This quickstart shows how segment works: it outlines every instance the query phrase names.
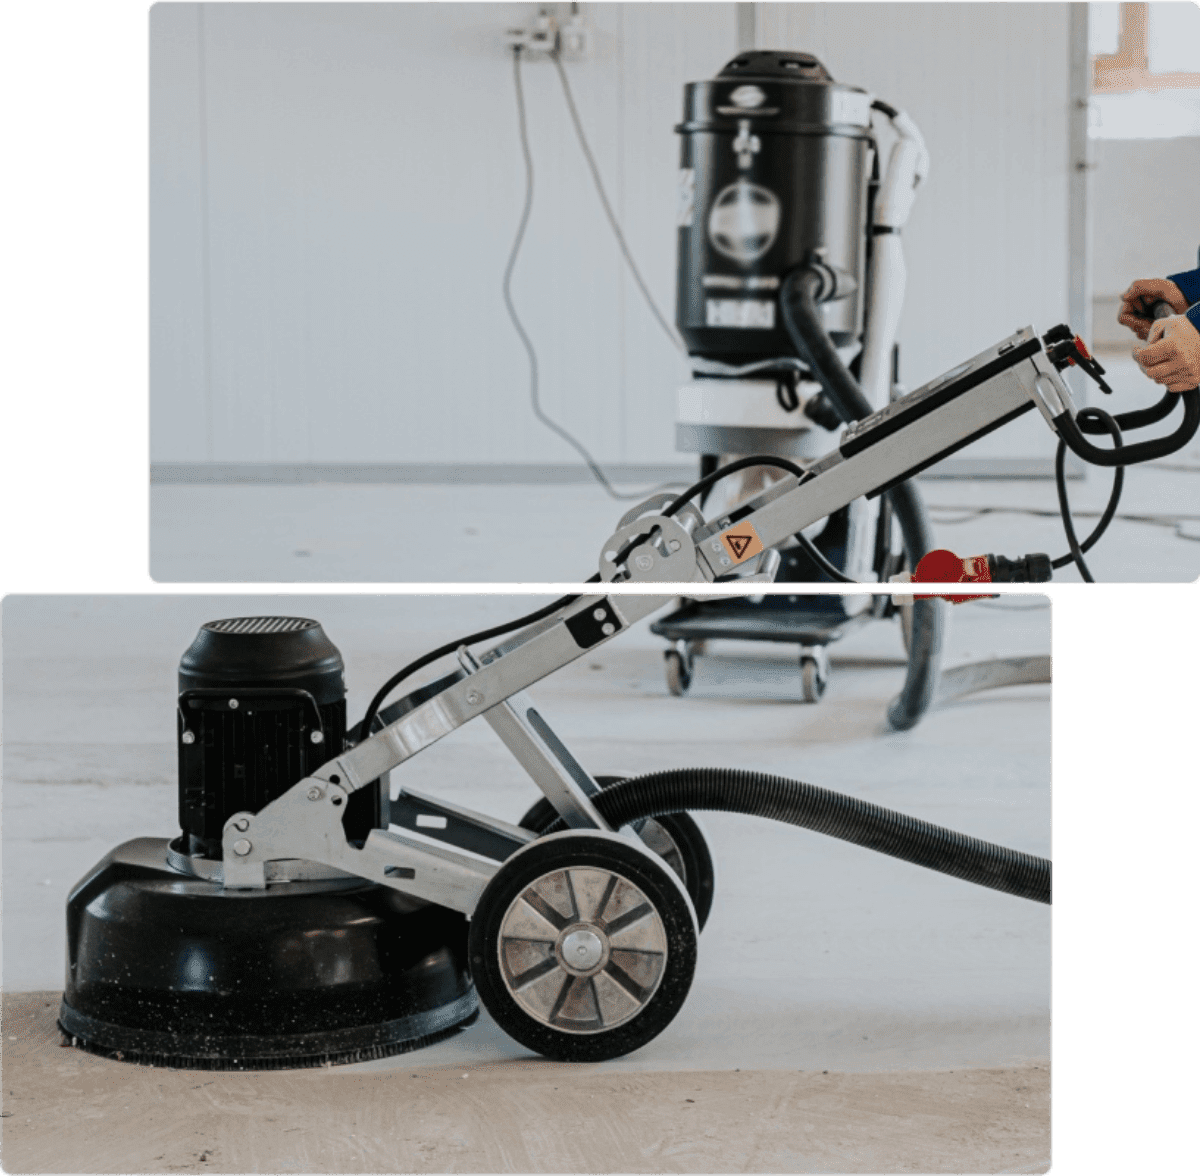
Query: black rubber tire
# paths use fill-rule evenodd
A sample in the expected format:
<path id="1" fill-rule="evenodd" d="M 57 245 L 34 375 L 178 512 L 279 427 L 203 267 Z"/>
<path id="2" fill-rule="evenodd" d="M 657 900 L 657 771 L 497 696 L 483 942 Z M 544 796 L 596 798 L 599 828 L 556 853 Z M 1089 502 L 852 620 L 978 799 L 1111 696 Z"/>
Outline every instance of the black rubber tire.
<path id="1" fill-rule="evenodd" d="M 674 649 L 669 649 L 664 652 L 664 670 L 667 687 L 670 694 L 676 697 L 684 697 L 689 690 L 692 680 L 692 668 L 687 659 L 678 651 Z"/>
<path id="2" fill-rule="evenodd" d="M 699 930 L 703 930 L 710 914 L 715 894 L 715 865 L 705 836 L 698 822 L 687 812 L 677 812 L 652 818 L 666 833 L 674 843 L 683 865 L 682 880 L 695 908 Z M 518 823 L 521 828 L 541 834 L 554 822 L 558 814 L 548 800 L 543 797 L 530 807 Z M 610 776 L 596 776 L 596 780 L 602 789 L 623 781 L 626 777 Z M 640 823 L 634 826 L 637 832 L 640 828 Z"/>
<path id="3" fill-rule="evenodd" d="M 652 853 L 616 833 L 567 830 L 530 842 L 501 865 L 479 899 L 469 925 L 468 956 L 479 999 L 502 1029 L 522 1045 L 550 1059 L 569 1062 L 598 1062 L 625 1055 L 645 1045 L 669 1025 L 686 999 L 695 970 L 698 937 L 695 913 L 679 878 Z M 539 878 L 556 870 L 594 867 L 616 873 L 638 888 L 657 912 L 665 932 L 666 961 L 656 988 L 641 1011 L 610 1029 L 582 1032 L 559 1029 L 535 1017 L 518 1004 L 504 977 L 499 947 L 503 922 L 512 902 Z"/>

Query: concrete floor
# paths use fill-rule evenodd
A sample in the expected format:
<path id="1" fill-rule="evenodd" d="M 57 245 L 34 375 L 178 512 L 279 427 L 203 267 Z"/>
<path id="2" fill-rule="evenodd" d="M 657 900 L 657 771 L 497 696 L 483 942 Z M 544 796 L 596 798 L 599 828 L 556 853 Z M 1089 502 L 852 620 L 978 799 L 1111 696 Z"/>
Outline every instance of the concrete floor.
<path id="1" fill-rule="evenodd" d="M 720 875 L 691 996 L 674 1023 L 643 1051 L 587 1070 L 592 1075 L 703 1075 L 803 1072 L 900 1078 L 963 1070 L 1007 1072 L 992 1092 L 1003 1103 L 1049 1055 L 1050 910 L 792 828 L 723 814 L 704 814 Z M 137 835 L 171 835 L 175 830 L 174 667 L 201 622 L 215 617 L 277 610 L 319 618 L 346 656 L 352 717 L 386 673 L 433 643 L 528 610 L 540 597 L 178 597 L 10 598 L 4 604 L 4 666 L 3 979 L 6 992 L 54 992 L 62 983 L 64 896 L 74 881 L 113 844 Z M 1029 686 L 981 694 L 934 711 L 912 733 L 889 733 L 882 717 L 902 678 L 902 652 L 895 624 L 872 623 L 837 646 L 831 687 L 819 706 L 802 706 L 792 649 L 715 645 L 686 700 L 666 695 L 659 642 L 643 625 L 533 689 L 543 713 L 576 754 L 596 772 L 630 774 L 671 766 L 718 764 L 755 767 L 837 789 L 1015 848 L 1050 856 L 1049 686 Z M 394 779 L 515 821 L 538 794 L 484 724 L 472 724 L 410 762 Z M 1049 611 L 1045 597 L 1008 598 L 955 609 L 947 665 L 994 656 L 1049 653 Z M 520 1066 L 528 1056 L 485 1016 L 467 1032 L 423 1052 L 336 1070 L 378 1077 Z M 779 1138 L 754 1159 L 729 1153 L 646 1153 L 642 1165 L 665 1170 L 742 1170 L 878 1170 L 882 1154 L 863 1145 L 839 1158 Z M 1022 1156 L 968 1131 L 982 1149 L 935 1160 L 951 1170 L 1042 1170 L 1048 1161 L 1048 1125 L 1039 1101 L 1019 1128 Z M 547 1145 L 544 1162 L 512 1161 L 517 1170 L 565 1170 L 571 1154 Z M 30 1034 L 52 1034 L 49 1013 L 33 1000 Z M 34 1170 L 53 1153 L 51 1131 L 28 1153 Z M 77 1064 L 127 1080 L 128 1068 L 90 1058 Z M 914 1137 L 903 1168 L 935 1161 Z M 24 1055 L 46 1065 L 59 1060 L 32 1044 Z M 485 1149 L 476 1161 L 487 1171 L 506 1167 Z M 378 1170 L 361 1154 L 359 1166 L 313 1170 Z M 629 1152 L 613 1168 L 639 1170 Z M 422 1152 L 409 1167 L 435 1171 Z M 138 1170 L 162 1170 L 150 1155 Z M 921 1086 L 938 1106 L 947 1096 Z"/>
<path id="2" fill-rule="evenodd" d="M 602 546 L 629 504 L 616 504 L 594 483 L 562 485 L 270 484 L 152 485 L 150 575 L 159 582 L 389 582 L 578 583 L 594 573 Z M 1096 580 L 1112 582 L 1191 582 L 1200 571 L 1200 439 L 1167 461 L 1130 469 L 1126 478 L 1120 516 L 1156 516 L 1148 522 L 1119 517 L 1088 559 Z M 989 552 L 1015 557 L 1038 551 L 1057 557 L 1066 551 L 1052 479 L 932 480 L 921 481 L 938 543 L 964 555 Z M 1161 393 L 1125 354 L 1103 356 L 1115 394 L 1100 406 L 1115 413 L 1154 402 Z M 1086 478 L 1070 483 L 1070 497 L 1081 539 L 1107 501 L 1110 473 L 1090 468 Z M 1055 574 L 1060 581 L 1080 580 L 1073 565 Z M 997 513 L 972 514 L 985 507 Z"/>

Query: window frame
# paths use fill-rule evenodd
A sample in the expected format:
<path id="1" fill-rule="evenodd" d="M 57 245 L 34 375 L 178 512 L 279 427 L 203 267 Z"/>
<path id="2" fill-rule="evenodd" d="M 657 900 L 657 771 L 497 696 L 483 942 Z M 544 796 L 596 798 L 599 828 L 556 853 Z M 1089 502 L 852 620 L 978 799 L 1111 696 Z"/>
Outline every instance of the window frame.
<path id="1" fill-rule="evenodd" d="M 1200 72 L 1174 72 L 1152 73 L 1149 66 L 1148 27 L 1149 4 L 1145 2 L 1135 3 L 1126 2 L 1119 5 L 1118 47 L 1115 53 L 1094 55 L 1092 61 L 1092 94 L 1106 94 L 1183 89 L 1200 89 Z"/>

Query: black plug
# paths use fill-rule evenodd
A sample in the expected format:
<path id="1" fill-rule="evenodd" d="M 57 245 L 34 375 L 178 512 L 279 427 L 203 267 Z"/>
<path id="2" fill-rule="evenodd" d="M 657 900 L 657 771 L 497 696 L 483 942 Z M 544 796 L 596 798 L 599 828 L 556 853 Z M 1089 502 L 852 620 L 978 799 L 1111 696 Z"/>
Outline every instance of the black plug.
<path id="1" fill-rule="evenodd" d="M 1050 557 L 1042 553 L 1036 553 L 1011 561 L 1004 556 L 987 555 L 992 582 L 1039 583 L 1050 581 L 1054 575 Z"/>

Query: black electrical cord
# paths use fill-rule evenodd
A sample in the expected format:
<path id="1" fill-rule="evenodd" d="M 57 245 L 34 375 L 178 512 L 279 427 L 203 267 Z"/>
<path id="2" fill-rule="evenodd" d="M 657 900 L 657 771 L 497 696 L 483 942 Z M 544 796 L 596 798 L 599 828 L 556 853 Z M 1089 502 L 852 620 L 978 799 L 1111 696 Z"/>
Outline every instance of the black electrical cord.
<path id="1" fill-rule="evenodd" d="M 1058 569 L 1074 561 L 1084 582 L 1095 583 L 1083 556 L 1102 536 L 1116 515 L 1123 488 L 1125 466 L 1115 466 L 1112 486 L 1107 504 L 1096 527 L 1082 544 L 1078 543 L 1068 498 L 1065 469 L 1066 443 L 1060 439 L 1056 452 L 1055 469 L 1056 488 L 1064 530 L 1070 550 L 1067 554 L 1051 562 L 1052 568 Z M 1093 425 L 1092 432 L 1098 432 L 1102 428 L 1108 431 L 1117 450 L 1123 446 L 1122 432 L 1118 420 L 1103 410 L 1090 407 L 1081 410 L 1077 416 L 1082 430 L 1087 425 Z"/>
<path id="2" fill-rule="evenodd" d="M 372 699 L 359 727 L 360 740 L 370 736 L 373 723 L 387 696 L 403 681 L 414 673 L 461 647 L 503 636 L 515 630 L 542 620 L 579 599 L 579 594 L 562 597 L 531 613 L 500 625 L 457 639 L 423 655 L 396 673 L 381 686 Z M 586 583 L 599 582 L 599 574 L 590 578 Z"/>

